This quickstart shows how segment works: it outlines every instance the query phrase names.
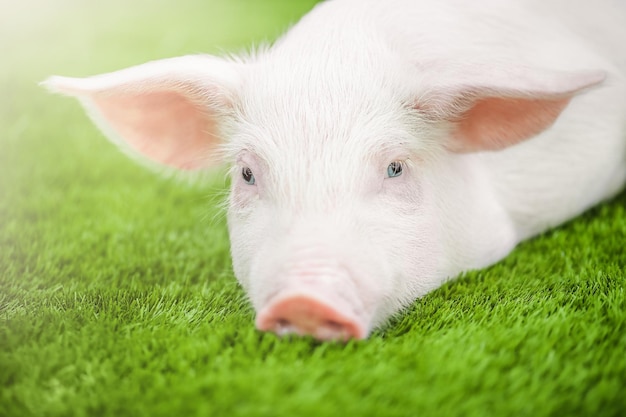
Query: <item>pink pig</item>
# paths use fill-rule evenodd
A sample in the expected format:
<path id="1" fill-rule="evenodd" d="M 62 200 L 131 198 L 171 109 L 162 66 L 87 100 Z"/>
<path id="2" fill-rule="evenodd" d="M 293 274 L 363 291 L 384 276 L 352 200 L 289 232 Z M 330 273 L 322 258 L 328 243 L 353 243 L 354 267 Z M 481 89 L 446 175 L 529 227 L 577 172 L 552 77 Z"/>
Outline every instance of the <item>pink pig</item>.
<path id="1" fill-rule="evenodd" d="M 294 333 L 322 339 L 361 339 L 407 305 L 463 271 L 484 267 L 502 259 L 521 241 L 569 219 L 620 191 L 626 179 L 626 7 L 616 0 L 431 0 L 334 0 L 320 4 L 273 45 L 240 58 L 190 56 L 156 61 L 115 72 L 82 79 L 53 77 L 43 83 L 53 91 L 77 97 L 108 137 L 125 151 L 183 170 L 204 170 L 226 163 L 232 166 L 232 188 L 229 199 L 228 217 L 234 271 L 257 311 L 256 327 L 281 334 Z"/>

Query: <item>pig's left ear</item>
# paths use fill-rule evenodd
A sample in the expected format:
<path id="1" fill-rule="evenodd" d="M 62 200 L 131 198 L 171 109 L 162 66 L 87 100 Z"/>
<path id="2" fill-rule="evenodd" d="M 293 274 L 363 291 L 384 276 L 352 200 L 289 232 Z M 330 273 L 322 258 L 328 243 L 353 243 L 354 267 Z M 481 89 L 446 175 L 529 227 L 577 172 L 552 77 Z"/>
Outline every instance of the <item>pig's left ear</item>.
<path id="1" fill-rule="evenodd" d="M 446 77 L 445 74 L 437 81 L 430 84 L 429 92 L 421 95 L 414 107 L 431 119 L 449 121 L 451 129 L 446 147 L 452 152 L 494 151 L 513 145 L 536 135 L 552 125 L 574 96 L 586 89 L 602 82 L 606 76 L 603 71 L 564 72 L 538 70 L 520 67 L 509 68 L 485 67 L 468 67 L 458 66 L 465 71 Z"/>
<path id="2" fill-rule="evenodd" d="M 51 90 L 78 98 L 94 121 L 111 141 L 132 154 L 139 154 L 159 163 L 185 170 L 202 169 L 216 164 L 215 150 L 221 141 L 222 127 L 232 108 L 239 82 L 239 69 L 237 64 L 211 56 L 187 56 L 156 61 L 118 71 L 86 78 L 51 77 L 42 84 Z"/>

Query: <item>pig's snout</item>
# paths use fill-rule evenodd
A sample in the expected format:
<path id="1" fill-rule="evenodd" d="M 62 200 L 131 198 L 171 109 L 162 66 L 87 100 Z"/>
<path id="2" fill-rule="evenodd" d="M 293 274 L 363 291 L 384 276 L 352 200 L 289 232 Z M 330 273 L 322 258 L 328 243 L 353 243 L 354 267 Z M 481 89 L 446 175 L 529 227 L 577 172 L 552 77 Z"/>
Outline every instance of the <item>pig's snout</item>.
<path id="1" fill-rule="evenodd" d="M 288 296 L 281 297 L 271 303 L 258 314 L 256 323 L 258 330 L 275 332 L 279 335 L 293 334 L 302 335 L 309 335 L 321 340 L 335 340 L 346 341 L 350 339 L 364 339 L 367 335 L 366 326 L 355 316 L 341 306 L 335 307 L 310 295 L 296 294 Z"/>

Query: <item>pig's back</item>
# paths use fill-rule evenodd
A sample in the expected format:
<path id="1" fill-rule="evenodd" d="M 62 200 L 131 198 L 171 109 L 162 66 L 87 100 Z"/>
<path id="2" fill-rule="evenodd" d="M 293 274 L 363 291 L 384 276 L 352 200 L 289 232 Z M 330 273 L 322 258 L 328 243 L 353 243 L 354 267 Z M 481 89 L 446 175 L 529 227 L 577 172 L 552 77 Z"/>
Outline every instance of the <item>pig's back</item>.
<path id="1" fill-rule="evenodd" d="M 599 54 L 615 64 L 622 72 L 626 72 L 626 3 L 621 0 L 600 0 L 596 1 L 570 0 L 525 0 L 531 10 L 535 10 L 539 14 L 544 13 L 563 23 L 570 31 L 589 43 Z"/>
<path id="2" fill-rule="evenodd" d="M 365 53 L 372 42 L 383 42 L 410 61 L 421 63 L 448 61 L 457 62 L 482 62 L 505 61 L 518 62 L 555 69 L 585 68 L 601 61 L 613 62 L 626 72 L 626 48 L 622 47 L 626 39 L 626 6 L 619 0 L 472 0 L 332 0 L 319 5 L 292 30 L 292 35 L 284 40 L 301 50 L 302 42 L 306 42 L 308 48 L 320 47 L 326 50 L 340 50 L 339 41 L 342 37 L 354 40 L 352 47 Z"/>

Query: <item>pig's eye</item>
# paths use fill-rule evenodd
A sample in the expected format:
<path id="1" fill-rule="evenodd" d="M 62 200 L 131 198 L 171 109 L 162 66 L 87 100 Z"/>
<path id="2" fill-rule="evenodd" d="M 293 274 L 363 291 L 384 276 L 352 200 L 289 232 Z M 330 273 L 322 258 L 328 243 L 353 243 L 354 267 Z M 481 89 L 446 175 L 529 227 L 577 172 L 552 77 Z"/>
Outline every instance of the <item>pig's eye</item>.
<path id="1" fill-rule="evenodd" d="M 388 167 L 387 168 L 387 175 L 390 179 L 391 178 L 397 177 L 401 175 L 403 170 L 403 163 L 399 161 L 395 161 L 391 163 L 390 163 Z"/>
<path id="2" fill-rule="evenodd" d="M 245 168 L 242 168 L 242 177 L 247 184 L 250 185 L 254 185 L 255 183 L 255 179 L 254 174 L 253 174 L 251 169 L 247 167 L 243 167 Z"/>

